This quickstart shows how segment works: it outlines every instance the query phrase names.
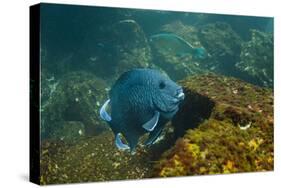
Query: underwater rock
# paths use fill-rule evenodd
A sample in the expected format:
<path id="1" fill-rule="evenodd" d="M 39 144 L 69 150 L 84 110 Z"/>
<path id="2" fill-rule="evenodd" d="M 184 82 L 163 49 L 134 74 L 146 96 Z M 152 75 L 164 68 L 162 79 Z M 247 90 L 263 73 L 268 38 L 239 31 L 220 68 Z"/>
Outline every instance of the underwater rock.
<path id="1" fill-rule="evenodd" d="M 115 68 L 118 75 L 129 70 L 133 68 L 144 68 L 148 67 L 151 62 L 151 54 L 149 45 L 144 32 L 139 24 L 133 20 L 129 19 L 127 20 L 122 20 L 117 23 L 113 26 L 113 34 L 117 41 L 118 50 L 116 56 L 117 62 Z"/>
<path id="2" fill-rule="evenodd" d="M 95 47 L 92 54 L 88 56 L 87 64 L 89 69 L 94 71 L 96 75 L 102 78 L 113 81 L 123 73 L 134 68 L 144 68 L 148 67 L 151 62 L 151 54 L 149 45 L 144 32 L 141 27 L 136 21 L 131 19 L 121 20 L 115 23 L 102 28 L 102 32 L 107 36 L 102 38 L 98 41 L 96 41 Z"/>
<path id="3" fill-rule="evenodd" d="M 234 75 L 236 72 L 235 67 L 235 63 L 239 60 L 239 56 L 241 51 L 241 46 L 242 40 L 238 34 L 232 29 L 230 25 L 222 22 L 215 22 L 217 23 L 206 24 L 208 25 L 201 26 L 198 33 L 198 37 L 203 45 L 206 49 L 210 55 L 209 58 L 206 58 L 205 61 L 210 69 L 215 72 L 217 72 L 226 75 Z"/>
<path id="4" fill-rule="evenodd" d="M 91 74 L 83 72 L 74 72 L 65 75 L 64 78 L 57 82 L 56 88 L 48 99 L 41 108 L 41 117 L 42 121 L 41 130 L 41 138 L 44 139 L 62 139 L 60 140 L 68 139 L 69 141 L 80 136 L 89 135 L 97 135 L 108 127 L 100 120 L 99 113 L 100 104 L 105 100 L 106 89 L 106 85 L 104 81 Z M 46 89 L 41 89 L 42 94 Z"/>
<path id="5" fill-rule="evenodd" d="M 41 159 L 40 163 L 41 171 L 40 183 L 45 184 L 72 183 L 82 182 L 103 181 L 110 180 L 133 179 L 146 177 L 148 170 L 152 168 L 151 163 L 148 163 L 147 153 L 142 152 L 135 155 L 131 155 L 127 152 L 123 152 L 118 150 L 113 143 L 114 141 L 114 136 L 111 132 L 107 131 L 97 136 L 90 138 L 86 138 L 79 141 L 72 145 L 66 144 L 63 142 L 43 142 L 41 152 Z"/>
<path id="6" fill-rule="evenodd" d="M 178 56 L 173 53 L 167 53 L 156 48 L 151 44 L 153 52 L 153 63 L 159 67 L 167 73 L 171 79 L 175 80 L 179 80 L 195 74 L 198 74 L 206 72 L 206 69 L 204 68 L 206 65 L 202 59 L 192 57 L 192 54 L 186 54 L 183 56 Z M 197 35 L 198 31 L 194 26 L 184 25 L 181 21 L 177 21 L 162 26 L 159 32 L 166 33 L 171 33 L 175 34 L 183 39 L 189 43 L 195 48 L 203 48 Z M 169 46 L 169 43 L 167 43 L 166 46 Z M 172 43 L 170 48 L 173 48 Z"/>
<path id="7" fill-rule="evenodd" d="M 50 98 L 56 89 L 58 84 L 58 80 L 54 77 L 54 75 L 49 73 L 49 72 L 42 68 L 41 75 L 41 105 L 44 106 Z"/>
<path id="8" fill-rule="evenodd" d="M 252 37 L 251 40 L 242 44 L 242 50 L 240 56 L 240 62 L 236 63 L 236 67 L 244 74 L 246 74 L 249 76 L 245 80 L 258 85 L 273 88 L 274 83 L 273 80 L 273 37 L 272 33 L 266 33 L 256 30 L 251 30 Z"/>
<path id="9" fill-rule="evenodd" d="M 273 94 L 272 90 L 258 87 L 230 77 L 219 76 L 212 74 L 207 75 L 195 76 L 180 82 L 185 91 L 186 98 L 183 105 L 172 122 L 176 135 L 181 137 L 176 142 L 174 146 L 163 154 L 159 162 L 154 165 L 155 170 L 154 177 L 183 176 L 188 175 L 211 174 L 273 170 L 274 161 L 273 146 Z"/>
<path id="10" fill-rule="evenodd" d="M 232 78 L 208 74 L 201 76 L 194 76 L 178 83 L 183 86 L 186 97 L 179 111 L 173 121 L 168 123 L 160 136 L 161 140 L 149 147 L 138 147 L 134 155 L 127 151 L 120 151 L 114 144 L 114 135 L 109 129 L 95 136 L 89 137 L 82 137 L 73 142 L 57 139 L 50 139 L 42 141 L 42 145 L 40 153 L 41 174 L 40 179 L 41 184 L 75 183 L 82 182 L 101 181 L 158 177 L 224 173 L 258 171 L 273 170 L 273 96 L 272 90 L 258 87 Z M 72 129 L 79 133 L 78 122 L 72 121 L 64 122 L 73 127 Z M 146 141 L 148 134 L 141 138 L 141 142 Z M 85 81 L 81 81 L 85 88 L 87 88 Z M 175 144 L 175 137 L 178 139 Z"/>
<path id="11" fill-rule="evenodd" d="M 50 140 L 42 142 L 42 145 L 40 153 L 40 182 L 42 185 L 49 184 L 72 183 L 115 180 L 134 179 L 148 178 L 152 176 L 153 169 L 153 165 L 161 153 L 169 147 L 171 143 L 163 141 L 157 143 L 150 148 L 138 148 L 135 154 L 133 156 L 130 152 L 120 151 L 114 144 L 114 134 L 110 131 L 104 131 L 99 135 L 92 137 L 85 137 L 76 141 L 75 143 L 69 143 L 59 140 Z M 171 137 L 171 132 L 166 129 L 167 132 L 166 137 Z"/>

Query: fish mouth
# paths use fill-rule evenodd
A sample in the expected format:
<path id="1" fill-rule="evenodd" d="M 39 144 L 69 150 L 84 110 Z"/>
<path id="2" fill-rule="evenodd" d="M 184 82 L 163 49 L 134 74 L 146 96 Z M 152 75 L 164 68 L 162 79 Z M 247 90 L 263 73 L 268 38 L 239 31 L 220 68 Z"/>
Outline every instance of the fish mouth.
<path id="1" fill-rule="evenodd" d="M 173 114 L 178 111 L 179 107 L 178 108 L 179 103 L 180 103 L 184 100 L 185 96 L 185 95 L 182 88 L 178 88 L 180 89 L 177 89 L 176 94 L 173 96 L 168 97 L 171 98 L 167 101 L 166 106 L 167 106 L 165 110 L 160 108 L 159 107 L 153 100 L 153 103 L 155 107 L 156 107 L 157 111 L 161 112 L 163 114 Z"/>
<path id="2" fill-rule="evenodd" d="M 178 89 L 174 98 L 174 102 L 177 103 L 178 103 L 184 100 L 185 96 L 185 95 L 182 88 Z"/>
<path id="3" fill-rule="evenodd" d="M 169 109 L 170 110 L 162 111 L 164 110 L 160 110 L 161 112 L 166 113 L 172 113 L 178 110 L 178 105 L 184 100 L 185 96 L 185 94 L 184 94 L 182 89 L 181 89 L 177 92 L 176 96 L 175 96 L 171 99 L 172 101 L 171 105 Z"/>
<path id="4" fill-rule="evenodd" d="M 185 96 L 186 95 L 182 92 L 177 95 L 177 99 L 180 101 L 184 100 Z"/>

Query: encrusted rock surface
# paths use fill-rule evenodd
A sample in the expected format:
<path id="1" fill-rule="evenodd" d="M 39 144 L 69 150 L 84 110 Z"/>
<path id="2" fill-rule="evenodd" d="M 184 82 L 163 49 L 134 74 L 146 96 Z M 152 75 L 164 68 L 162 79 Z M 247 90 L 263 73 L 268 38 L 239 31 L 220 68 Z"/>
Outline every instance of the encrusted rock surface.
<path id="1" fill-rule="evenodd" d="M 274 159 L 273 148 L 273 95 L 272 90 L 258 87 L 233 78 L 213 75 L 196 76 L 180 82 L 185 89 L 186 95 L 185 103 L 173 121 L 173 125 L 177 134 L 184 136 L 179 138 L 174 146 L 163 154 L 159 162 L 155 166 L 155 172 L 154 176 L 158 177 L 210 174 L 232 173 L 237 172 L 264 171 L 273 170 Z"/>

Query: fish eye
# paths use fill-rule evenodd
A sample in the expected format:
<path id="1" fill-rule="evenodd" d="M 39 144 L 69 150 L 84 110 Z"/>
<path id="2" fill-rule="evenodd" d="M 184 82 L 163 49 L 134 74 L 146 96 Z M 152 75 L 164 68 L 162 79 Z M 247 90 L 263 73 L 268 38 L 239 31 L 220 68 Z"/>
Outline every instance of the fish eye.
<path id="1" fill-rule="evenodd" d="M 162 80 L 159 84 L 159 88 L 162 89 L 164 89 L 166 86 L 165 82 L 163 81 Z"/>

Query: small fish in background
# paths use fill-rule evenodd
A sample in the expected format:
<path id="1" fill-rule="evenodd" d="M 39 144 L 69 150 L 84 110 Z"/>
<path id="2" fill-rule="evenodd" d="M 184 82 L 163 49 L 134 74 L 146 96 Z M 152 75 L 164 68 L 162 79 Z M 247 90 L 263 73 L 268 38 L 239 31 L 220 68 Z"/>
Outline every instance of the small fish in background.
<path id="1" fill-rule="evenodd" d="M 196 58 L 201 59 L 205 59 L 208 55 L 205 49 L 203 48 L 197 48 L 193 47 L 190 43 L 184 40 L 184 39 L 177 35 L 172 33 L 159 33 L 161 34 L 156 34 L 151 36 L 150 39 L 150 43 L 159 50 L 164 52 L 167 53 L 173 54 L 180 57 L 183 57 L 189 54 Z"/>
<path id="2" fill-rule="evenodd" d="M 122 150 L 129 150 L 134 153 L 140 137 L 149 131 L 149 136 L 144 145 L 151 145 L 159 136 L 166 122 L 172 118 L 176 113 L 178 111 L 180 102 L 184 100 L 184 94 L 181 86 L 180 86 L 158 71 L 153 69 L 133 69 L 133 70 L 126 72 L 120 76 L 109 92 L 109 98 L 103 105 L 100 110 L 100 115 L 103 120 L 107 121 L 115 135 L 115 143 L 118 148 Z M 121 139 L 121 135 L 124 136 L 128 144 L 123 143 Z M 107 111 L 110 105 L 111 111 L 111 116 Z"/>

